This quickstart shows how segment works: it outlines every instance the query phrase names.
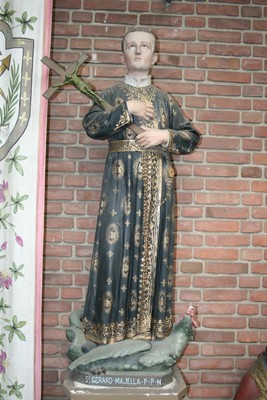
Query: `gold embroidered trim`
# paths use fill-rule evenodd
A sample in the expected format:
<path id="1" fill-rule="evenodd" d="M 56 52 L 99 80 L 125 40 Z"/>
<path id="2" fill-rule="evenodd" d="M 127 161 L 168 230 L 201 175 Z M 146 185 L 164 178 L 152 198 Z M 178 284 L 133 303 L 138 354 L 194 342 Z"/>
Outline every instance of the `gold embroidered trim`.
<path id="1" fill-rule="evenodd" d="M 114 132 L 116 132 L 123 127 L 131 122 L 131 116 L 128 110 L 124 110 L 122 115 L 121 115 L 119 120 L 114 129 Z"/>
<path id="2" fill-rule="evenodd" d="M 267 387 L 266 389 L 267 372 L 264 360 L 266 356 L 263 354 L 261 354 L 252 366 L 250 370 L 250 372 L 259 389 L 261 393 L 261 398 L 260 396 L 259 400 L 263 400 L 267 398 Z"/>
<path id="3" fill-rule="evenodd" d="M 109 144 L 109 152 L 122 152 L 135 151 L 146 152 L 150 151 L 154 152 L 158 152 L 162 153 L 163 151 L 162 147 L 145 148 L 141 146 L 134 140 L 119 140 L 115 141 L 111 141 Z"/>
<path id="4" fill-rule="evenodd" d="M 144 186 L 143 227 L 143 235 L 144 239 L 140 269 L 140 288 L 137 321 L 137 328 L 138 334 L 146 334 L 151 333 L 152 319 L 152 312 L 154 292 L 155 273 L 158 239 L 159 215 L 160 209 L 156 209 L 161 195 L 161 160 L 157 154 L 149 153 L 142 154 L 142 166 Z"/>

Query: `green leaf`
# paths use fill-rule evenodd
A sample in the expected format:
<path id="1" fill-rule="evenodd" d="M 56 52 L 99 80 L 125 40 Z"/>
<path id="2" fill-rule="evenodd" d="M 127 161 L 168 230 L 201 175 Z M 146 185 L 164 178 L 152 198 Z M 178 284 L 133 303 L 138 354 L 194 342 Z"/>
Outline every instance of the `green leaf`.
<path id="1" fill-rule="evenodd" d="M 24 173 L 23 169 L 19 163 L 15 160 L 14 165 L 15 165 L 15 169 L 21 174 L 19 175 L 22 175 L 23 177 Z"/>
<path id="2" fill-rule="evenodd" d="M 25 321 L 21 321 L 17 323 L 16 324 L 16 328 L 21 328 L 26 325 L 27 322 Z"/>
<path id="3" fill-rule="evenodd" d="M 15 333 L 19 338 L 20 340 L 25 341 L 26 341 L 26 337 L 23 332 L 22 332 L 18 330 L 16 330 Z"/>
<path id="4" fill-rule="evenodd" d="M 3 340 L 5 336 L 5 334 L 0 334 L 0 345 L 3 346 L 4 346 Z"/>
<path id="5" fill-rule="evenodd" d="M 20 390 L 26 385 L 22 384 L 18 384 L 18 381 L 16 381 L 11 385 L 7 385 L 7 388 L 10 389 L 9 394 L 11 397 L 14 393 L 16 397 L 20 399 L 23 398 L 23 397 Z"/>
<path id="6" fill-rule="evenodd" d="M 13 261 L 12 263 L 12 267 L 9 268 L 9 269 L 12 273 L 12 277 L 14 277 L 14 281 L 15 279 L 16 281 L 19 276 L 24 277 L 23 273 L 20 271 L 24 268 L 24 264 L 21 264 L 18 268 L 17 266 Z"/>
<path id="7" fill-rule="evenodd" d="M 14 337 L 14 330 L 11 330 L 9 333 L 8 337 L 9 343 L 11 343 Z"/>
<path id="8" fill-rule="evenodd" d="M 19 339 L 23 341 L 26 341 L 26 337 L 22 331 L 18 328 L 22 328 L 26 323 L 26 321 L 20 321 L 19 323 L 16 315 L 12 317 L 12 324 L 14 325 L 8 325 L 4 327 L 5 330 L 9 332 L 8 338 L 9 342 L 10 343 L 11 343 L 14 337 L 14 335 L 18 336 Z"/>
<path id="9" fill-rule="evenodd" d="M 4 314 L 6 313 L 6 309 L 10 308 L 12 307 L 6 304 L 5 303 L 4 298 L 1 298 L 0 303 L 0 311 L 4 313 Z"/>

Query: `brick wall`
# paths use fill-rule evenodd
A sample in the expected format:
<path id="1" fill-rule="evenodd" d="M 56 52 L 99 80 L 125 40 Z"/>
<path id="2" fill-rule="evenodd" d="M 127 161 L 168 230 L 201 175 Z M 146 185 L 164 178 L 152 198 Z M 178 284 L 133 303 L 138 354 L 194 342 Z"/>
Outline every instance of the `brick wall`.
<path id="1" fill-rule="evenodd" d="M 204 135 L 201 148 L 192 155 L 174 158 L 177 171 L 177 188 L 175 268 L 176 273 L 174 311 L 178 315 L 191 304 L 198 305 L 200 326 L 197 331 L 195 342 L 190 344 L 179 364 L 190 387 L 188 399 L 232 399 L 242 375 L 266 345 L 267 311 L 267 215 L 266 200 L 267 154 L 266 103 L 267 85 L 267 9 L 266 0 L 175 1 L 165 10 L 161 0 L 146 1 L 120 0 L 54 0 L 52 58 L 67 68 L 83 52 L 88 52 L 92 60 L 81 68 L 81 74 L 100 90 L 118 81 L 125 72 L 120 63 L 120 39 L 130 25 L 147 25 L 153 28 L 160 40 L 160 60 L 153 70 L 154 84 L 172 93 L 186 113 Z M 88 109 L 88 99 L 69 86 L 58 93 L 49 106 L 47 161 L 43 323 L 43 399 L 64 399 L 62 385 L 68 364 L 65 352 L 69 345 L 65 337 L 69 313 L 83 305 L 87 289 L 88 271 L 100 194 L 102 174 L 107 144 L 93 141 L 86 136 L 81 125 L 82 117 Z"/>

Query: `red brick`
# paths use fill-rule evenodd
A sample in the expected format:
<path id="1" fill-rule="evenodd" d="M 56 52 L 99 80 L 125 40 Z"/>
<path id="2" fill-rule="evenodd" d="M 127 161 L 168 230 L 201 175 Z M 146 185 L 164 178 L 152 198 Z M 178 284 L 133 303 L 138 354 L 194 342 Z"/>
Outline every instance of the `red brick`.
<path id="1" fill-rule="evenodd" d="M 45 314 L 42 321 L 45 326 L 57 326 L 59 322 L 58 319 L 58 315 L 52 314 Z M 53 353 L 57 353 L 57 347 L 55 350 L 55 346 L 53 346 Z M 49 353 L 52 354 L 52 352 Z"/>
<path id="2" fill-rule="evenodd" d="M 262 290 L 258 290 L 256 291 L 251 291 L 250 294 L 250 301 L 253 302 L 266 302 L 267 300 L 267 292 Z M 266 269 L 266 264 L 265 267 Z M 265 272 L 266 274 L 266 271 Z"/>
<path id="3" fill-rule="evenodd" d="M 216 152 L 209 152 L 207 155 L 207 161 L 210 163 L 221 163 L 242 164 L 247 164 L 250 162 L 250 158 L 251 158 L 250 154 L 245 154 L 230 152 L 232 153 Z M 244 186 L 248 185 L 246 183 L 242 181 L 241 186 L 246 185 Z"/>
<path id="4" fill-rule="evenodd" d="M 245 304 L 238 304 L 238 309 L 237 307 L 238 314 L 243 315 L 257 315 L 259 311 L 259 306 L 256 304 L 251 304 L 247 303 Z"/>
<path id="5" fill-rule="evenodd" d="M 197 231 L 210 232 L 238 232 L 239 230 L 239 223 L 234 221 L 196 221 L 195 226 L 195 227 Z"/>
<path id="6" fill-rule="evenodd" d="M 101 1 L 101 3 L 100 4 L 98 0 L 84 0 L 84 5 L 83 3 L 84 9 L 97 10 L 103 10 L 122 11 L 126 11 L 126 3 L 125 1 L 117 0 L 113 0 L 111 4 L 110 1 L 106 0 Z"/>
<path id="7" fill-rule="evenodd" d="M 73 216 L 82 215 L 86 214 L 86 204 L 79 203 L 79 204 L 74 203 L 64 204 L 64 212 L 69 215 L 75 215 Z"/>
<path id="8" fill-rule="evenodd" d="M 68 302 L 64 301 L 57 301 L 45 300 L 43 310 L 46 312 L 55 312 L 59 313 L 63 312 L 70 313 L 71 311 L 71 304 L 68 300 Z"/>
<path id="9" fill-rule="evenodd" d="M 262 44 L 263 42 L 263 35 L 259 33 L 251 32 L 245 32 L 243 36 L 244 43 L 258 44 Z"/>
<path id="10" fill-rule="evenodd" d="M 248 271 L 248 267 L 246 263 L 233 263 L 215 262 L 217 263 L 211 262 L 207 262 L 205 265 L 205 272 L 208 273 L 212 273 L 223 274 L 221 273 L 230 274 L 246 274 Z"/>
<path id="11" fill-rule="evenodd" d="M 198 328 L 197 327 L 195 339 L 198 342 L 217 342 L 221 343 L 228 342 L 233 342 L 234 340 L 234 332 L 227 332 L 221 331 L 223 332 L 219 332 L 216 330 L 212 331 L 202 330 L 202 331 Z"/>
<path id="12" fill-rule="evenodd" d="M 65 243 L 84 243 L 85 241 L 85 233 L 83 232 L 72 232 L 65 231 L 63 234 L 63 239 Z"/>
<path id="13" fill-rule="evenodd" d="M 46 257 L 50 256 L 55 257 L 70 257 L 72 254 L 72 250 L 71 246 L 60 245 L 54 246 L 53 244 L 51 245 L 45 245 L 44 250 L 44 254 Z"/>
<path id="14" fill-rule="evenodd" d="M 48 168 L 50 172 L 75 172 L 76 166 L 74 162 L 70 161 L 65 161 L 59 160 L 61 161 L 48 161 L 48 165 L 47 168 Z"/>
<path id="15" fill-rule="evenodd" d="M 257 277 L 240 277 L 239 286 L 241 288 L 259 288 L 260 286 L 260 279 Z"/>
<path id="16" fill-rule="evenodd" d="M 249 320 L 249 328 L 254 329 L 266 329 L 267 327 L 267 323 L 266 319 L 262 318 L 263 317 L 257 318 L 252 318 L 252 316 Z"/>
<path id="17" fill-rule="evenodd" d="M 257 167 L 243 167 L 241 172 L 241 176 L 245 178 L 261 178 L 262 174 L 262 172 L 261 168 Z"/>
<path id="18" fill-rule="evenodd" d="M 253 194 L 249 195 L 251 194 L 247 195 L 243 195 L 242 198 L 242 204 L 244 205 L 255 206 L 259 206 L 263 204 L 263 196 L 261 195 Z"/>
<path id="19" fill-rule="evenodd" d="M 189 399 L 193 398 L 198 399 L 203 399 L 210 398 L 208 399 L 232 398 L 233 395 L 232 388 L 228 386 L 221 386 L 215 385 L 214 387 L 203 385 L 199 386 L 195 385 L 193 385 L 189 388 L 188 393 Z"/>
<path id="20" fill-rule="evenodd" d="M 48 190 L 47 190 L 46 194 L 46 198 L 48 201 L 55 200 L 73 200 L 73 191 L 69 190 L 61 189 L 54 189 L 56 188 Z"/>
<path id="21" fill-rule="evenodd" d="M 256 263 L 252 263 L 252 269 L 251 269 L 253 274 L 266 274 L 266 265 L 264 262 L 263 264 L 259 263 L 260 264 Z"/>
<path id="22" fill-rule="evenodd" d="M 217 372 L 204 372 L 201 376 L 201 382 L 205 383 L 218 384 L 222 384 L 227 385 L 235 383 L 235 384 L 239 384 L 243 374 L 242 373 L 232 372 L 228 372 L 228 373 L 224 371 L 224 372 L 221 373 Z"/>
<path id="23" fill-rule="evenodd" d="M 82 271 L 83 269 L 83 261 L 77 260 L 63 260 L 62 263 L 62 267 L 63 271 L 75 271 L 73 272 Z"/>
<path id="24" fill-rule="evenodd" d="M 202 356 L 235 356 L 233 355 L 240 356 L 244 356 L 245 354 L 245 347 L 240 345 L 238 345 L 224 344 L 223 346 L 219 346 L 216 344 L 212 345 L 204 344 L 202 347 Z"/>
<path id="25" fill-rule="evenodd" d="M 55 26 L 54 35 L 59 36 L 71 36 L 69 37 L 78 36 L 79 34 L 79 27 L 78 25 L 70 24 L 71 25 L 65 24 L 56 24 Z"/>
<path id="26" fill-rule="evenodd" d="M 210 28 L 222 29 L 225 30 L 250 30 L 251 28 L 251 23 L 249 19 L 240 19 L 220 18 L 209 18 L 208 23 Z"/>
<path id="27" fill-rule="evenodd" d="M 253 85 L 255 86 L 249 85 L 247 86 L 245 85 L 244 84 L 242 93 L 244 97 L 262 97 L 263 95 L 263 89 L 261 86 Z"/>
<path id="28" fill-rule="evenodd" d="M 212 317 L 214 316 L 210 317 L 203 317 L 202 321 L 202 325 L 203 327 L 219 329 L 244 329 L 246 326 L 246 320 L 245 318 L 237 317 L 221 317 L 223 316 L 217 317 Z M 223 354 L 227 355 L 227 352 Z"/>
<path id="29" fill-rule="evenodd" d="M 119 24 L 117 23 L 123 24 L 136 25 L 137 23 L 137 16 L 133 14 L 124 13 L 120 14 L 114 13 L 110 13 L 104 12 L 106 13 L 96 13 L 95 16 L 95 21 L 96 23 L 107 24 Z M 99 6 L 100 3 L 101 5 L 101 9 L 103 9 L 103 5 L 102 7 L 103 2 L 99 3 L 100 2 L 96 0 Z"/>
<path id="30" fill-rule="evenodd" d="M 209 149 L 207 148 L 213 149 L 217 149 L 217 150 L 221 149 L 232 150 L 237 150 L 241 147 L 240 146 L 239 140 L 232 139 L 232 140 L 229 144 L 229 140 L 227 139 L 216 138 L 212 137 L 214 138 L 204 138 L 202 142 L 202 148 L 205 149 Z"/>
<path id="31" fill-rule="evenodd" d="M 85 187 L 86 185 L 86 178 L 85 176 L 77 175 L 71 174 L 73 175 L 68 175 L 64 174 L 64 181 L 66 186 L 73 187 L 80 187 L 78 188 Z"/>
<path id="32" fill-rule="evenodd" d="M 213 205 L 211 204 L 217 205 L 221 204 L 226 205 L 230 205 L 239 204 L 240 202 L 240 197 L 238 194 L 226 193 L 220 194 L 222 193 L 215 193 L 209 192 L 211 193 L 197 193 L 195 196 L 195 200 L 196 204 L 200 204 Z"/>
<path id="33" fill-rule="evenodd" d="M 225 301 L 226 298 L 228 302 L 229 301 L 242 301 L 247 300 L 247 291 L 245 290 L 238 290 L 236 289 L 232 291 L 230 290 L 219 290 L 221 291 L 208 289 L 204 293 L 204 300 L 207 301 Z"/>
<path id="34" fill-rule="evenodd" d="M 59 231 L 46 231 L 44 234 L 44 238 L 45 242 L 47 242 L 58 243 L 62 241 L 62 233 Z"/>
<path id="35" fill-rule="evenodd" d="M 263 121 L 263 117 L 262 113 L 258 112 L 255 111 L 254 113 L 250 112 L 244 112 L 242 116 L 242 121 L 245 123 L 254 123 L 252 124 L 258 123 L 262 123 Z"/>
<path id="36" fill-rule="evenodd" d="M 261 17 L 262 15 L 262 11 L 260 7 L 256 7 L 244 6 L 241 9 L 241 15 L 245 17 Z"/>
<path id="37" fill-rule="evenodd" d="M 252 331 L 246 332 L 242 331 L 244 332 L 238 332 L 237 335 L 237 340 L 242 343 L 257 343 L 259 339 L 259 332 L 257 331 Z"/>
<path id="38" fill-rule="evenodd" d="M 221 121 L 221 122 L 226 120 L 229 122 L 238 122 L 239 118 L 239 116 L 238 112 L 234 111 L 217 111 L 211 110 L 209 111 L 197 111 L 196 114 L 198 120 L 201 121 Z"/>
<path id="39" fill-rule="evenodd" d="M 202 263 L 196 262 L 182 262 L 181 264 L 180 271 L 184 274 L 188 273 L 189 274 L 198 274 L 203 272 L 203 268 Z"/>
<path id="40" fill-rule="evenodd" d="M 61 295 L 62 299 L 70 299 L 72 300 L 81 299 L 83 298 L 83 294 L 81 289 L 79 288 L 75 288 L 69 287 L 67 288 L 62 288 L 61 291 Z"/>
<path id="41" fill-rule="evenodd" d="M 253 132 L 252 127 L 246 126 L 243 125 L 239 127 L 239 126 L 228 125 L 214 124 L 210 124 L 210 134 L 213 135 L 231 136 L 231 137 L 235 136 L 240 137 L 252 136 Z"/>
<path id="42" fill-rule="evenodd" d="M 253 345 L 249 345 L 249 352 L 248 352 L 250 356 L 258 357 L 258 355 L 265 351 L 266 347 L 266 343 L 265 345 L 263 344 L 257 344 L 259 345 L 255 344 L 256 345 L 251 344 Z"/>
<path id="43" fill-rule="evenodd" d="M 234 247 L 236 247 L 249 246 L 250 242 L 250 238 L 243 235 L 226 235 L 228 236 L 222 235 L 207 235 L 205 240 L 205 244 L 210 247 L 215 246 Z"/>
<path id="44" fill-rule="evenodd" d="M 197 4 L 197 8 L 196 10 L 198 14 L 211 15 L 216 15 L 223 16 L 221 15 L 228 16 L 237 16 L 239 15 L 239 11 L 238 6 L 226 5 L 211 5 L 201 4 Z"/>
<path id="45" fill-rule="evenodd" d="M 54 5 L 57 9 L 62 9 L 60 8 L 67 9 L 71 9 L 80 8 L 81 6 L 81 0 L 55 0 Z"/>
<path id="46" fill-rule="evenodd" d="M 204 94 L 216 96 L 237 96 L 241 93 L 240 86 L 228 86 L 227 84 L 223 85 L 214 85 L 216 84 L 210 85 L 205 84 L 201 84 L 197 87 L 199 87 L 199 94 L 205 95 Z"/>
<path id="47" fill-rule="evenodd" d="M 241 220 L 239 219 L 246 219 L 249 217 L 249 213 L 247 208 L 240 208 L 240 206 L 237 210 L 236 208 L 227 207 L 227 209 L 223 207 L 207 207 L 206 210 L 206 217 L 211 218 L 224 218 L 228 219 L 228 218 Z M 214 184 L 213 183 L 213 187 L 216 191 L 216 188 Z M 239 189 L 237 186 L 237 190 L 243 190 L 241 188 Z M 231 188 L 228 189 L 231 190 Z"/>
<path id="48" fill-rule="evenodd" d="M 217 42 L 242 43 L 241 42 L 241 33 L 233 31 L 232 32 L 228 32 L 225 30 L 215 30 L 215 31 L 208 29 L 210 30 L 204 30 L 200 31 L 198 37 L 200 41 Z"/>
<path id="49" fill-rule="evenodd" d="M 250 46 L 232 45 L 225 45 L 218 44 L 214 45 L 210 45 L 210 54 L 213 55 L 225 56 L 228 57 L 228 56 L 243 57 L 247 56 L 248 58 L 251 54 L 251 50 Z M 220 58 L 218 58 L 218 62 L 222 61 L 222 64 L 223 68 L 234 69 L 239 69 L 240 67 L 240 61 L 237 57 L 237 59 L 233 58 L 225 60 Z"/>
<path id="50" fill-rule="evenodd" d="M 231 358 L 218 358 L 212 357 L 214 358 L 206 358 L 196 359 L 192 358 L 190 361 L 190 365 L 191 369 L 204 370 L 215 370 L 219 369 L 224 370 L 229 370 L 233 368 L 233 359 Z"/>

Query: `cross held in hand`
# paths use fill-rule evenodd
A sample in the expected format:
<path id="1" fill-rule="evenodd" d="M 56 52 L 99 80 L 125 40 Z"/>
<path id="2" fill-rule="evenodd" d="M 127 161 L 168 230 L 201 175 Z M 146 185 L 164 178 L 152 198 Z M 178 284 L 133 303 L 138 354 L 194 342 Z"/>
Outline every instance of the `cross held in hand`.
<path id="1" fill-rule="evenodd" d="M 103 109 L 108 111 L 112 110 L 113 107 L 96 93 L 96 91 L 92 90 L 92 87 L 89 82 L 84 81 L 82 78 L 77 75 L 79 67 L 88 59 L 88 54 L 82 53 L 77 61 L 70 65 L 66 70 L 62 67 L 58 65 L 55 61 L 51 59 L 46 56 L 43 57 L 41 61 L 52 70 L 60 76 L 47 90 L 43 95 L 48 101 L 51 97 L 55 94 L 59 88 L 69 84 L 73 85 L 77 89 L 88 97 L 95 103 Z M 132 123 L 129 127 L 133 132 L 137 134 L 143 131 L 140 127 Z"/>
<path id="2" fill-rule="evenodd" d="M 60 76 L 48 89 L 43 95 L 46 99 L 50 99 L 57 91 L 61 87 L 67 84 L 70 84 L 77 88 L 80 92 L 84 94 L 97 104 L 102 108 L 107 110 L 112 107 L 106 102 L 92 90 L 92 86 L 77 75 L 79 67 L 88 59 L 88 54 L 83 53 L 76 62 L 69 66 L 66 70 L 60 66 L 53 60 L 47 57 L 48 56 L 43 57 L 41 61 Z"/>

